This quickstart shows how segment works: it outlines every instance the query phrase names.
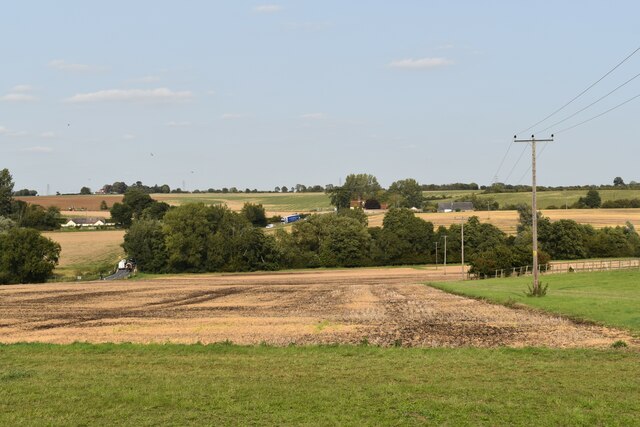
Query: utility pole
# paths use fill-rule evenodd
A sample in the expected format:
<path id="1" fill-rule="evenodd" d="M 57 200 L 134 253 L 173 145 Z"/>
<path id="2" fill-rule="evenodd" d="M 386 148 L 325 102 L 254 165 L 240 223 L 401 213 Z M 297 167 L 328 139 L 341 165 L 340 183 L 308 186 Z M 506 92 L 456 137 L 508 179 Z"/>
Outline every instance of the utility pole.
<path id="1" fill-rule="evenodd" d="M 553 142 L 553 133 L 549 139 L 542 139 L 536 140 L 534 135 L 531 135 L 531 139 L 526 139 L 518 140 L 514 134 L 514 142 L 521 142 L 530 143 L 532 148 L 532 164 L 531 168 L 532 172 L 532 247 L 533 267 L 532 265 L 533 273 L 533 294 L 538 296 L 540 291 L 539 284 L 538 257 L 538 246 L 537 223 L 537 205 L 536 182 L 537 177 L 536 174 L 536 142 Z"/>
<path id="2" fill-rule="evenodd" d="M 444 238 L 444 273 L 446 277 L 447 256 L 447 235 L 445 235 Z"/>
<path id="3" fill-rule="evenodd" d="M 461 260 L 462 276 L 462 280 L 465 280 L 464 255 L 464 223 L 466 219 L 465 217 L 456 217 L 453 219 L 457 219 L 461 220 Z"/>

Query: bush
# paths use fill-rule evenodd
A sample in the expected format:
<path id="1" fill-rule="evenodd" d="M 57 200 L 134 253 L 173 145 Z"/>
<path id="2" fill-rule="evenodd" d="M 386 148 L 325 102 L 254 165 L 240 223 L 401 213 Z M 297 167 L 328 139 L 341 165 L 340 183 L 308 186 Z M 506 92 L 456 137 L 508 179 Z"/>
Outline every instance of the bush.
<path id="1" fill-rule="evenodd" d="M 37 283 L 46 281 L 50 276 L 58 261 L 61 248 L 59 244 L 40 235 L 37 230 L 26 228 L 13 228 L 0 235 L 0 284 L 21 283 Z"/>

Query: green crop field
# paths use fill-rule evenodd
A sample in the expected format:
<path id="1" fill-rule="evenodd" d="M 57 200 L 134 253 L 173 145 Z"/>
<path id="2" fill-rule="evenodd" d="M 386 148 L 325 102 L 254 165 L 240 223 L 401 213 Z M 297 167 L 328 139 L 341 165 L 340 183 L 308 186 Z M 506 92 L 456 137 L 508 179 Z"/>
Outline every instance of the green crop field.
<path id="1" fill-rule="evenodd" d="M 485 194 L 481 191 L 474 191 L 460 190 L 458 191 L 438 191 L 424 192 L 425 197 L 432 197 L 445 196 L 447 199 L 433 201 L 437 202 L 452 201 L 464 196 L 474 194 L 481 199 L 485 199 L 490 198 L 496 200 L 502 208 L 504 205 L 531 204 L 531 192 L 505 193 L 499 193 Z M 566 205 L 570 206 L 580 198 L 586 196 L 587 190 L 568 190 L 564 191 L 538 191 L 538 208 L 545 209 L 552 205 L 562 209 Z M 636 189 L 608 189 L 599 191 L 602 201 L 626 199 L 640 198 L 640 190 Z"/>
<path id="2" fill-rule="evenodd" d="M 549 286 L 547 296 L 540 298 L 526 297 L 525 292 L 532 279 L 528 277 L 459 282 L 435 283 L 430 285 L 449 292 L 475 297 L 485 298 L 491 301 L 510 304 L 514 303 L 527 305 L 539 309 L 601 324 L 630 330 L 636 335 L 640 334 L 640 270 L 621 270 L 618 271 L 549 275 L 541 276 L 541 283 Z"/>
<path id="3" fill-rule="evenodd" d="M 640 421 L 640 353 L 630 350 L 468 349 L 417 349 L 358 346 L 316 347 L 240 347 L 232 345 L 99 345 L 77 344 L 62 346 L 42 344 L 0 345 L 0 425 L 14 426 L 123 425 L 376 425 L 419 425 L 434 424 L 457 425 L 638 425 Z"/>

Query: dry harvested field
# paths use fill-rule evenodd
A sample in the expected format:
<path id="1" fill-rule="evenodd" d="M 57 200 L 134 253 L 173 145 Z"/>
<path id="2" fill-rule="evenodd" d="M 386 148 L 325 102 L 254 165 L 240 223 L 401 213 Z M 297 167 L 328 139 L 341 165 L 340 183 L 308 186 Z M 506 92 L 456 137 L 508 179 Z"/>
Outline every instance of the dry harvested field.
<path id="1" fill-rule="evenodd" d="M 596 228 L 624 226 L 629 220 L 636 228 L 640 228 L 640 209 L 570 209 L 568 210 L 542 210 L 542 214 L 552 221 L 557 221 L 563 219 L 570 219 L 582 224 L 590 224 Z M 518 211 L 497 211 L 485 212 L 442 213 L 420 213 L 416 215 L 433 223 L 436 228 L 441 225 L 448 227 L 454 223 L 460 223 L 454 218 L 477 216 L 481 222 L 489 222 L 507 233 L 515 234 L 518 221 Z M 374 214 L 369 217 L 369 226 L 382 226 L 384 214 Z"/>
<path id="2" fill-rule="evenodd" d="M 71 211 L 69 214 L 76 213 L 80 216 L 84 216 L 84 212 L 72 212 L 75 210 L 99 211 L 101 202 L 104 200 L 110 208 L 115 202 L 122 202 L 123 195 L 61 195 L 59 196 L 46 196 L 24 197 L 16 197 L 17 200 L 21 200 L 33 204 L 37 204 L 46 207 L 52 206 L 57 207 L 62 211 Z"/>
<path id="3" fill-rule="evenodd" d="M 452 295 L 420 284 L 426 281 L 457 277 L 457 269 L 451 269 L 446 277 L 438 270 L 396 268 L 319 271 L 263 274 L 175 276 L 134 281 L 5 286 L 0 288 L 0 341 L 7 343 L 23 341 L 66 343 L 77 341 L 95 342 L 183 343 L 232 341 L 241 344 L 268 343 L 272 345 L 369 342 L 373 344 L 436 347 L 478 346 L 483 347 L 508 346 L 589 347 L 604 348 L 621 339 L 635 347 L 640 344 L 626 333 L 602 327 L 578 324 L 553 316 L 513 309 Z"/>
<path id="4" fill-rule="evenodd" d="M 123 242 L 124 230 L 106 230 L 104 231 L 79 231 L 57 232 L 45 232 L 43 235 L 59 243 L 62 249 L 58 267 L 65 267 L 71 265 L 105 261 L 105 259 L 116 258 L 123 252 L 120 246 Z"/>

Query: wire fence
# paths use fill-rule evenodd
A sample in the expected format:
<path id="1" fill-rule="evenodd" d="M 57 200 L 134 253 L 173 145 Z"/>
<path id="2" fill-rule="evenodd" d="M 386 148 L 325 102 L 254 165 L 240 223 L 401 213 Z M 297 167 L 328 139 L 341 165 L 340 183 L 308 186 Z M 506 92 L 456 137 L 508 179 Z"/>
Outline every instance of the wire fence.
<path id="1" fill-rule="evenodd" d="M 634 259 L 604 260 L 570 261 L 554 262 L 538 266 L 539 274 L 558 274 L 578 272 L 589 272 L 636 269 L 640 269 L 640 258 Z M 526 266 L 516 267 L 509 269 L 501 269 L 489 274 L 476 274 L 468 273 L 470 279 L 474 280 L 483 279 L 511 277 L 529 275 L 533 275 L 533 268 L 530 264 Z"/>

